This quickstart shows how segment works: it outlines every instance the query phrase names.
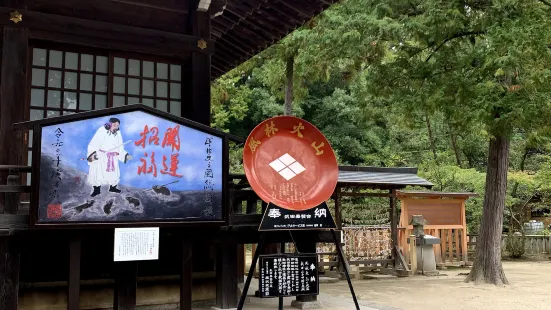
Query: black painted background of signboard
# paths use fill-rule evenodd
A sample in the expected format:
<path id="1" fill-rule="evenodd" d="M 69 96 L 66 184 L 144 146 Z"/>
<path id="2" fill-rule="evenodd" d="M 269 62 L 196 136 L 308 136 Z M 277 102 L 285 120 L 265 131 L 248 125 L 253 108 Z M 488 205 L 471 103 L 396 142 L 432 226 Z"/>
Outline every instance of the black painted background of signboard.
<path id="1" fill-rule="evenodd" d="M 294 211 L 282 208 L 272 203 L 268 204 L 258 231 L 279 230 L 321 230 L 336 229 L 335 222 L 326 203 L 324 202 L 317 207 L 301 211 Z"/>
<path id="2" fill-rule="evenodd" d="M 273 255 L 259 255 L 259 268 L 260 272 L 259 281 L 259 292 L 261 298 L 286 297 L 304 295 L 319 295 L 319 289 L 318 258 L 317 254 L 277 254 Z M 288 261 L 292 261 L 296 258 L 297 266 L 296 271 L 299 276 L 288 282 L 294 284 L 289 292 L 279 291 L 279 284 L 285 282 L 274 272 L 279 269 L 274 268 L 276 265 L 277 259 L 285 259 Z M 309 285 L 309 290 L 300 290 L 300 284 L 303 278 Z M 305 262 L 307 273 L 301 275 L 300 267 L 302 262 Z M 273 279 L 270 287 L 269 280 L 265 279 L 270 275 L 269 270 L 272 270 Z M 311 268 L 312 264 L 315 268 Z M 312 281 L 312 277 L 314 277 L 314 281 Z"/>

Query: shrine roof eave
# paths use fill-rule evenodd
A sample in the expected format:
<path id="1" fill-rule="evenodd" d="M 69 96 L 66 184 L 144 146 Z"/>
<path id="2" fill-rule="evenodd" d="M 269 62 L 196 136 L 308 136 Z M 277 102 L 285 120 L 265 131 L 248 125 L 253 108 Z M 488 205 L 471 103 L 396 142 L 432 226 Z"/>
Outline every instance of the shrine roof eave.
<path id="1" fill-rule="evenodd" d="M 338 1 L 336 0 L 248 0 L 242 1 L 228 0 L 222 13 L 211 18 L 211 37 L 215 42 L 215 51 L 211 58 L 211 80 L 216 79 L 280 40 L 297 28 L 301 26 Z"/>
<path id="2" fill-rule="evenodd" d="M 342 187 L 350 186 L 361 187 L 367 187 L 375 189 L 401 189 L 410 186 L 417 187 L 432 188 L 434 185 L 430 182 L 418 176 L 417 173 L 418 169 L 410 167 L 402 168 L 370 167 L 352 166 L 339 166 L 339 173 L 338 184 Z"/>
<path id="3" fill-rule="evenodd" d="M 339 166 L 338 187 L 362 187 L 374 189 L 402 189 L 411 186 L 415 187 L 432 188 L 433 184 L 417 175 L 417 168 L 391 168 L 371 167 L 349 166 Z M 232 174 L 229 178 L 246 181 L 245 175 L 239 174 Z"/>

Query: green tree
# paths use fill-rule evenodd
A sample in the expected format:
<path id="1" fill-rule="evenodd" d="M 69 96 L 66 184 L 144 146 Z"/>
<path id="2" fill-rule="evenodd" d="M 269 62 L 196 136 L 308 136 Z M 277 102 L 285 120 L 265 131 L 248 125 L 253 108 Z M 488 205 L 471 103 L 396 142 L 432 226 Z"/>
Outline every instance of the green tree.
<path id="1" fill-rule="evenodd" d="M 473 268 L 467 280 L 500 284 L 508 283 L 502 268 L 500 250 L 509 161 L 510 140 L 517 127 L 529 132 L 544 125 L 549 116 L 551 54 L 548 45 L 551 38 L 548 30 L 551 25 L 548 7 L 538 1 L 505 0 L 483 1 L 422 0 L 418 1 L 367 1 L 361 1 L 372 14 L 370 21 L 372 25 L 371 32 L 377 35 L 378 44 L 385 45 L 387 54 L 383 61 L 370 63 L 365 73 L 370 80 L 372 94 L 386 98 L 389 104 L 400 105 L 404 110 L 443 111 L 454 124 L 461 124 L 466 120 L 475 120 L 483 123 L 489 136 L 485 193 L 479 243 Z"/>

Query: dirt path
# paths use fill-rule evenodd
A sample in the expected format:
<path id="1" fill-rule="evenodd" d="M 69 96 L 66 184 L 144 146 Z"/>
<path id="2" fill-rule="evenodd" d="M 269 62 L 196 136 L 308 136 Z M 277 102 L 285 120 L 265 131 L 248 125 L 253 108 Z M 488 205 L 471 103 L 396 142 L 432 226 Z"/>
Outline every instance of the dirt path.
<path id="1" fill-rule="evenodd" d="M 370 303 L 407 310 L 419 310 L 434 309 L 459 310 L 463 309 L 476 310 L 512 310 L 519 309 L 526 310 L 551 309 L 551 262 L 545 262 L 504 262 L 505 272 L 511 284 L 510 286 L 498 287 L 491 285 L 478 285 L 464 283 L 465 275 L 458 275 L 469 271 L 465 269 L 457 269 L 441 271 L 441 276 L 430 277 L 420 276 L 401 278 L 353 281 L 356 293 L 364 305 Z M 348 288 L 344 280 L 336 284 L 321 285 L 320 291 L 327 294 L 344 298 L 349 297 Z"/>

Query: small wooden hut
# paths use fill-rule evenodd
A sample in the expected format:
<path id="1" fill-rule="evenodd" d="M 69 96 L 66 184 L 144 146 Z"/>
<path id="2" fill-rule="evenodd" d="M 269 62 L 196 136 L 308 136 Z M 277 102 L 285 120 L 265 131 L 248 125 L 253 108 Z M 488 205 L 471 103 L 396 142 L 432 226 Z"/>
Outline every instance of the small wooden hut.
<path id="1" fill-rule="evenodd" d="M 467 228 L 465 206 L 465 201 L 469 198 L 478 195 L 473 193 L 432 192 L 414 191 L 397 191 L 397 197 L 401 203 L 401 214 L 399 224 L 399 247 L 405 257 L 409 257 L 409 248 L 407 244 L 407 237 L 412 234 L 413 230 L 411 223 L 412 215 L 422 215 L 427 223 L 424 227 L 425 234 L 435 236 L 441 238 L 441 243 L 434 247 L 436 260 L 438 265 L 463 265 L 468 261 L 467 236 Z"/>

